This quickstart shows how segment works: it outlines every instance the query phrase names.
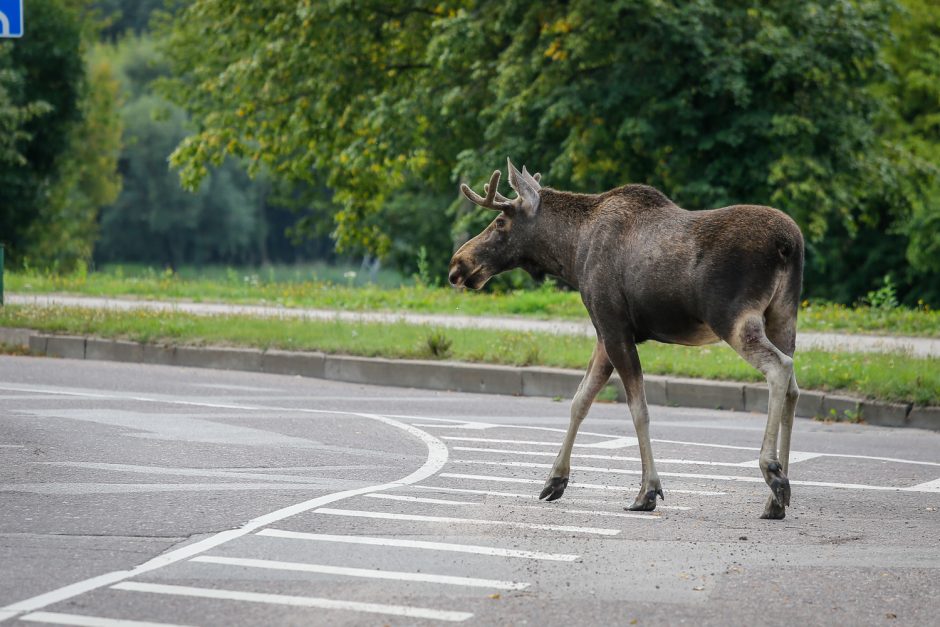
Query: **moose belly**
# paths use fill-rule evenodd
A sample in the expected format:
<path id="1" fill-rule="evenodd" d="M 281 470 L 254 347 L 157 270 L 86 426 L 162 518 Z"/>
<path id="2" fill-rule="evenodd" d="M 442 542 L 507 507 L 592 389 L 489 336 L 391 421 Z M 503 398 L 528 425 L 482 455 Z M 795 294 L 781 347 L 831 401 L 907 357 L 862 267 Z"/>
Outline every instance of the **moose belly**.
<path id="1" fill-rule="evenodd" d="M 719 342 L 721 340 L 710 327 L 704 323 L 673 326 L 672 325 L 656 326 L 660 328 L 648 328 L 645 333 L 638 333 L 636 338 L 638 342 L 650 339 L 664 343 L 697 346 Z"/>

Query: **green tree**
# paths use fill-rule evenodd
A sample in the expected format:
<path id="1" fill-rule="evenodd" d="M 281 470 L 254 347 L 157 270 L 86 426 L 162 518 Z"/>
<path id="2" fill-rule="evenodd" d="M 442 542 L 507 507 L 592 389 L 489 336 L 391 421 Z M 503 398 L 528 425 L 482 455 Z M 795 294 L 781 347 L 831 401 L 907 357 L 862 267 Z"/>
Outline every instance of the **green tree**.
<path id="1" fill-rule="evenodd" d="M 268 226 L 279 210 L 271 204 L 272 186 L 264 175 L 252 182 L 235 159 L 228 159 L 203 180 L 194 194 L 180 188 L 177 175 L 168 170 L 167 157 L 188 132 L 188 116 L 184 110 L 153 93 L 150 86 L 155 79 L 168 73 L 168 65 L 149 36 L 132 36 L 101 48 L 103 53 L 115 67 L 119 76 L 124 104 L 120 112 L 124 127 L 123 149 L 120 159 L 120 170 L 124 180 L 122 192 L 113 203 L 103 209 L 100 220 L 100 237 L 94 257 L 101 262 L 143 262 L 178 267 L 183 264 L 217 262 L 237 264 L 267 262 L 272 254 L 272 245 L 282 241 Z"/>
<path id="2" fill-rule="evenodd" d="M 61 156 L 58 174 L 40 190 L 43 201 L 38 210 L 38 217 L 26 232 L 31 264 L 68 270 L 90 260 L 98 232 L 97 223 L 99 209 L 115 200 L 121 188 L 121 179 L 117 171 L 117 160 L 120 153 L 122 128 L 118 114 L 119 88 L 110 63 L 99 55 L 91 55 L 88 60 L 87 75 L 80 106 L 83 121 L 71 127 L 68 148 Z"/>
<path id="3" fill-rule="evenodd" d="M 773 204 L 793 214 L 810 240 L 810 292 L 842 280 L 834 251 L 853 246 L 862 233 L 897 232 L 903 250 L 908 232 L 898 226 L 898 215 L 918 216 L 922 182 L 908 183 L 911 164 L 885 136 L 885 99 L 872 88 L 891 77 L 883 55 L 895 6 L 891 0 L 862 0 L 826 3 L 804 0 L 664 2 L 660 0 L 572 1 L 473 0 L 397 3 L 366 1 L 240 3 L 233 0 L 195 0 L 167 32 L 166 51 L 179 77 L 164 84 L 165 93 L 192 112 L 198 131 L 183 141 L 172 157 L 186 185 L 193 186 L 228 155 L 241 156 L 287 180 L 306 180 L 320 172 L 335 195 L 334 236 L 339 246 L 388 253 L 394 248 L 388 220 L 400 209 L 401 190 L 418 189 L 427 201 L 451 198 L 449 219 L 461 226 L 484 218 L 455 198 L 458 180 L 480 181 L 508 155 L 543 172 L 548 185 L 594 192 L 628 182 L 644 182 L 660 187 L 685 207 L 702 208 L 741 202 Z M 885 273 L 872 268 L 868 279 Z"/>
<path id="4" fill-rule="evenodd" d="M 0 204 L 0 238 L 7 246 L 11 264 L 21 263 L 27 251 L 27 234 L 40 216 L 48 191 L 54 183 L 63 164 L 63 156 L 70 148 L 74 136 L 72 128 L 82 120 L 82 98 L 85 75 L 82 47 L 84 22 L 80 7 L 66 0 L 35 0 L 29 4 L 30 35 L 16 40 L 0 40 L 0 106 L 4 129 L 9 133 L 5 139 L 7 158 L 0 160 L 0 187 L 3 191 L 3 200 Z M 35 230 L 29 239 L 35 240 Z"/>

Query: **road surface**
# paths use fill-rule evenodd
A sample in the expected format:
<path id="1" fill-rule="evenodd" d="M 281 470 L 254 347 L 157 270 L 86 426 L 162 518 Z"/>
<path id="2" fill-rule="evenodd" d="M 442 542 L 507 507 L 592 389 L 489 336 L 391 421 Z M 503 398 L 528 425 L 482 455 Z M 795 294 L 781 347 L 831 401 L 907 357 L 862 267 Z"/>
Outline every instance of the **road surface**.
<path id="1" fill-rule="evenodd" d="M 274 375 L 22 357 L 0 357 L 0 618 L 12 625 L 427 625 L 457 622 L 472 625 L 935 624 L 940 611 L 940 433 L 796 420 L 792 507 L 782 522 L 758 520 L 767 492 L 755 463 L 765 418 L 751 413 L 652 407 L 654 449 L 667 500 L 654 514 L 624 512 L 639 487 L 639 458 L 625 405 L 598 404 L 588 417 L 575 450 L 572 484 L 562 499 L 549 505 L 536 499 L 567 422 L 568 402 L 365 386 Z"/>

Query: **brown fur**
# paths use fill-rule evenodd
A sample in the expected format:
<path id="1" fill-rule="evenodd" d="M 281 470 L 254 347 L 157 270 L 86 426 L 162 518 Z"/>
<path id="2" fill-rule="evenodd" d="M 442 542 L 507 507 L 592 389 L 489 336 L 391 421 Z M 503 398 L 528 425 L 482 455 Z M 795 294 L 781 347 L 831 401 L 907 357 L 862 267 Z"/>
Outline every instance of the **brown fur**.
<path id="1" fill-rule="evenodd" d="M 579 424 L 595 395 L 615 367 L 623 380 L 639 437 L 644 470 L 643 486 L 633 509 L 653 509 L 660 484 L 654 468 L 647 429 L 648 413 L 643 395 L 642 374 L 635 345 L 646 340 L 692 345 L 724 340 L 767 376 L 771 389 L 771 407 L 761 460 L 762 472 L 774 493 L 764 517 L 783 518 L 784 501 L 789 500 L 785 455 L 781 455 L 783 472 L 778 471 L 777 434 L 782 435 L 781 452 L 789 450 L 789 430 L 798 389 L 792 371 L 797 313 L 801 288 L 804 244 L 800 228 L 785 214 L 768 206 L 740 205 L 705 211 L 684 211 L 658 190 L 644 185 L 627 185 L 597 195 L 577 194 L 541 187 L 537 179 L 515 169 L 510 162 L 510 183 L 520 196 L 512 202 L 497 193 L 498 171 L 492 176 L 485 199 L 464 188 L 464 193 L 475 203 L 501 211 L 497 219 L 453 255 L 449 277 L 452 284 L 479 289 L 494 274 L 520 266 L 535 275 L 554 274 L 579 291 L 597 332 L 598 346 L 582 387 L 591 398 L 576 398 L 578 411 L 572 410 L 572 425 Z M 543 495 L 558 498 L 563 491 L 549 489 L 567 476 L 576 425 L 559 454 Z"/>

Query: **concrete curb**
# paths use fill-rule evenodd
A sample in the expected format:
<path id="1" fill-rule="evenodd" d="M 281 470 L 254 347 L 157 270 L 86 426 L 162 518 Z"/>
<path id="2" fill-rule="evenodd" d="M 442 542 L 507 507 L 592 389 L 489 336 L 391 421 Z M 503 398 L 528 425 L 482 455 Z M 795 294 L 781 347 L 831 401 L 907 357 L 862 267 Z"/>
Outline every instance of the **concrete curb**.
<path id="1" fill-rule="evenodd" d="M 167 346 L 85 337 L 51 335 L 20 329 L 0 328 L 0 343 L 27 349 L 34 355 L 56 357 L 248 371 L 301 376 L 356 383 L 480 393 L 571 398 L 581 381 L 584 372 L 557 368 L 503 366 L 444 361 L 396 360 L 303 352 L 222 347 Z M 646 375 L 645 388 L 649 404 L 763 413 L 767 411 L 767 387 L 751 384 Z M 940 407 L 914 407 L 910 404 L 883 403 L 813 391 L 802 391 L 797 410 L 798 416 L 860 421 L 873 425 L 940 430 Z M 620 402 L 626 400 L 623 386 L 615 376 L 612 380 Z"/>

